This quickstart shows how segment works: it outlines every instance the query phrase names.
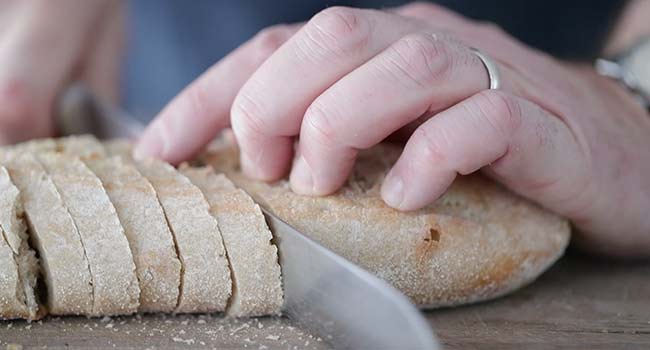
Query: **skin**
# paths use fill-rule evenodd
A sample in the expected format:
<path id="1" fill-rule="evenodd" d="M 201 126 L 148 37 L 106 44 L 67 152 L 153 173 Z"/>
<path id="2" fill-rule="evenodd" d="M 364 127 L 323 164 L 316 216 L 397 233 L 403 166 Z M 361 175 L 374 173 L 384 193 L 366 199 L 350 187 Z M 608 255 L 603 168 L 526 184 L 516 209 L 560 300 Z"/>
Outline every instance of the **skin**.
<path id="1" fill-rule="evenodd" d="M 526 46 L 491 24 L 472 21 L 437 5 L 416 3 L 385 11 L 335 7 L 324 10 L 305 23 L 269 27 L 210 68 L 169 103 L 146 130 L 136 146 L 136 157 L 154 156 L 175 163 L 188 159 L 225 128 L 232 128 L 240 146 L 245 174 L 269 182 L 289 174 L 292 190 L 305 195 L 328 195 L 338 190 L 348 177 L 358 152 L 392 136 L 405 141 L 405 150 L 383 183 L 382 196 L 389 206 L 406 211 L 423 207 L 440 197 L 456 176 L 481 171 L 517 193 L 571 219 L 577 229 L 576 242 L 589 249 L 610 255 L 632 257 L 650 256 L 650 118 L 646 112 L 620 84 L 597 75 L 589 65 L 563 62 Z M 488 90 L 488 75 L 480 60 L 468 48 L 476 47 L 496 61 L 504 83 L 500 91 Z"/>
<path id="2" fill-rule="evenodd" d="M 118 93 L 119 59 L 121 53 L 123 25 L 122 3 L 109 0 L 89 0 L 80 4 L 78 0 L 2 0 L 0 4 L 0 144 L 9 144 L 33 138 L 50 136 L 55 133 L 54 116 L 56 97 L 71 81 L 82 81 L 96 94 L 107 100 L 116 102 Z"/>

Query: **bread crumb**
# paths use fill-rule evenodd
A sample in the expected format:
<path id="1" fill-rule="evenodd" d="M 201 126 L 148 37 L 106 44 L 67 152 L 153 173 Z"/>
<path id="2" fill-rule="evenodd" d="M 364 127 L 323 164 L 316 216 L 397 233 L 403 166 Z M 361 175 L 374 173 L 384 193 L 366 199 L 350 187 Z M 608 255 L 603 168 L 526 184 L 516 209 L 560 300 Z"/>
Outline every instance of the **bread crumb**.
<path id="1" fill-rule="evenodd" d="M 184 339 L 176 337 L 174 337 L 171 339 L 175 342 L 183 343 L 189 345 L 191 345 L 195 343 L 195 340 L 193 339 Z"/>
<path id="2" fill-rule="evenodd" d="M 265 339 L 276 341 L 280 339 L 280 336 L 276 335 L 267 335 Z"/>
<path id="3" fill-rule="evenodd" d="M 196 322 L 199 324 L 206 324 L 206 321 L 204 319 L 200 319 Z"/>

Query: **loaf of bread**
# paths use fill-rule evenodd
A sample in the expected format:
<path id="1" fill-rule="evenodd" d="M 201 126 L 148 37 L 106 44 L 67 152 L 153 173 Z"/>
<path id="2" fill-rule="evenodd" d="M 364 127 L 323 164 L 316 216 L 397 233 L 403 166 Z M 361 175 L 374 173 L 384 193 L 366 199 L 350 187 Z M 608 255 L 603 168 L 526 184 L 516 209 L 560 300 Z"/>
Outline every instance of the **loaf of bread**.
<path id="1" fill-rule="evenodd" d="M 570 237 L 570 228 L 567 221 L 509 192 L 495 183 L 479 175 L 459 177 L 443 197 L 435 203 L 421 210 L 406 213 L 397 211 L 385 205 L 380 196 L 380 186 L 384 176 L 399 156 L 401 149 L 393 145 L 381 145 L 361 153 L 353 173 L 346 186 L 334 195 L 319 198 L 296 195 L 290 189 L 286 180 L 271 184 L 249 180 L 240 173 L 238 163 L 238 152 L 235 145 L 226 139 L 221 139 L 212 144 L 200 160 L 227 174 L 238 186 L 246 190 L 258 202 L 313 239 L 392 284 L 403 292 L 422 308 L 432 308 L 456 305 L 490 299 L 510 292 L 534 280 L 563 254 Z"/>
<path id="2" fill-rule="evenodd" d="M 379 189 L 386 172 L 399 156 L 400 148 L 383 144 L 361 154 L 350 180 L 338 193 L 323 198 L 294 195 L 285 180 L 270 184 L 249 180 L 239 171 L 237 146 L 223 138 L 216 142 L 194 162 L 211 166 L 175 168 L 158 160 L 137 161 L 132 158 L 130 144 L 122 139 L 103 144 L 91 136 L 39 140 L 0 149 L 0 318 L 36 319 L 44 314 L 97 316 L 146 312 L 223 312 L 234 317 L 276 314 L 281 310 L 283 295 L 277 249 L 257 202 L 317 241 L 397 287 L 422 308 L 456 305 L 499 297 L 533 280 L 563 254 L 570 237 L 569 222 L 515 195 L 481 175 L 460 176 L 441 199 L 424 209 L 406 213 L 387 207 L 380 198 Z"/>

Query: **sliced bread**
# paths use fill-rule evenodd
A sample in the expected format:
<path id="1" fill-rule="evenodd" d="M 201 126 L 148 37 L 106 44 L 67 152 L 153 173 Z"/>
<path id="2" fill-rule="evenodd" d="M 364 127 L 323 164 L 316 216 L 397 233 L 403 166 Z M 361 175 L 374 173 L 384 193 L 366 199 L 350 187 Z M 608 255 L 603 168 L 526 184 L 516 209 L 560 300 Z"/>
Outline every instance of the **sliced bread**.
<path id="1" fill-rule="evenodd" d="M 17 273 L 17 284 L 15 288 L 10 284 L 6 286 L 15 289 L 17 301 L 24 307 L 23 312 L 23 318 L 34 319 L 39 315 L 39 305 L 36 298 L 35 289 L 39 270 L 38 261 L 33 250 L 30 247 L 27 238 L 26 227 L 24 221 L 24 212 L 22 203 L 20 197 L 20 192 L 12 182 L 8 173 L 5 167 L 0 166 L 0 229 L 2 232 L 2 241 L 11 248 L 14 262 L 14 266 L 6 265 L 11 271 L 15 266 Z M 2 317 L 2 309 L 0 306 L 0 317 Z M 0 284 L 0 288 L 5 287 Z"/>
<path id="2" fill-rule="evenodd" d="M 118 156 L 104 159 L 86 161 L 86 163 L 102 182 L 107 193 L 116 210 L 133 253 L 139 284 L 141 290 L 139 312 L 171 312 L 175 310 L 178 300 L 180 287 L 181 265 L 176 253 L 172 235 L 166 221 L 164 213 L 152 186 L 138 171 L 134 165 L 123 161 Z"/>
<path id="3" fill-rule="evenodd" d="M 69 213 L 63 204 L 60 194 L 42 166 L 31 153 L 27 153 L 11 155 L 3 160 L 13 182 L 20 191 L 26 219 L 31 237 L 31 242 L 39 254 L 44 282 L 47 288 L 47 301 L 49 312 L 56 315 L 87 315 L 92 313 L 93 296 L 92 287 L 93 281 L 90 273 L 89 266 L 78 231 Z"/>
<path id="4" fill-rule="evenodd" d="M 114 207 L 103 187 L 101 182 L 79 158 L 63 154 L 45 153 L 36 155 L 60 193 L 64 204 L 71 215 L 77 228 L 87 256 L 93 282 L 93 303 L 91 316 L 101 316 L 133 313 L 137 311 L 140 293 L 133 256 Z"/>
<path id="5" fill-rule="evenodd" d="M 205 195 L 210 206 L 210 212 L 217 220 L 222 235 L 233 273 L 233 293 L 227 309 L 227 314 L 235 317 L 246 316 L 257 316 L 278 314 L 282 306 L 283 296 L 281 281 L 281 272 L 278 260 L 277 248 L 271 242 L 272 236 L 259 207 L 245 192 L 237 188 L 222 174 L 217 175 L 211 167 L 197 168 L 188 168 L 181 170 Z"/>
<path id="6" fill-rule="evenodd" d="M 209 206 L 201 191 L 171 165 L 151 159 L 135 163 L 140 173 L 150 181 L 157 194 L 174 237 L 178 253 L 182 266 L 181 289 L 179 301 L 175 311 L 180 313 L 224 311 L 232 290 L 231 277 L 226 255 L 218 225 L 215 219 L 210 215 Z"/>

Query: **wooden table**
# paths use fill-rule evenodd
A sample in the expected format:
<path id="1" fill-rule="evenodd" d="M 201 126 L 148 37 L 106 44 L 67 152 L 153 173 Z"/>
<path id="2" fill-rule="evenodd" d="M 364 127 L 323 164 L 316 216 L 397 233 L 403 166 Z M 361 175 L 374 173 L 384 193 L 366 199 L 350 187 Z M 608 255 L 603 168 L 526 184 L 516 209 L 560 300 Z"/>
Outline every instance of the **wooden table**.
<path id="1" fill-rule="evenodd" d="M 578 349 L 650 349 L 650 262 L 626 264 L 595 260 L 572 254 L 562 260 L 535 283 L 510 296 L 494 301 L 463 307 L 433 311 L 425 314 L 446 349 L 551 349 L 555 348 Z M 221 317 L 201 315 L 177 316 L 154 315 L 97 319 L 75 318 L 49 318 L 41 322 L 29 324 L 25 322 L 0 322 L 0 349 L 84 349 L 128 348 L 151 349 L 229 349 L 233 348 L 256 349 L 328 349 L 327 341 L 306 333 L 283 318 L 265 318 L 245 320 L 226 320 Z"/>

